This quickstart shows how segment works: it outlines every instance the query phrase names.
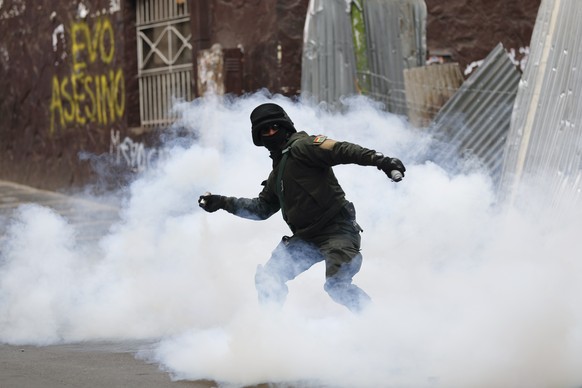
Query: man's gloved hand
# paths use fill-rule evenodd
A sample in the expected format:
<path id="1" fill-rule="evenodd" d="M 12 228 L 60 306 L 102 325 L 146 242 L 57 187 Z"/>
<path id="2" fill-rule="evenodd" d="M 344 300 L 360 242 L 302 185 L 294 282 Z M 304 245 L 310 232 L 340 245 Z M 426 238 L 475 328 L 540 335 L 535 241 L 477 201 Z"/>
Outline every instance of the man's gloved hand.
<path id="1" fill-rule="evenodd" d="M 208 212 L 214 212 L 224 207 L 225 197 L 220 195 L 214 195 L 208 192 L 199 197 L 198 203 L 201 208 Z"/>
<path id="2" fill-rule="evenodd" d="M 401 180 L 404 176 L 406 169 L 401 161 L 397 158 L 385 157 L 381 156 L 376 163 L 378 169 L 383 171 L 389 178 L 397 182 Z M 394 174 L 393 171 L 397 171 L 401 174 Z"/>

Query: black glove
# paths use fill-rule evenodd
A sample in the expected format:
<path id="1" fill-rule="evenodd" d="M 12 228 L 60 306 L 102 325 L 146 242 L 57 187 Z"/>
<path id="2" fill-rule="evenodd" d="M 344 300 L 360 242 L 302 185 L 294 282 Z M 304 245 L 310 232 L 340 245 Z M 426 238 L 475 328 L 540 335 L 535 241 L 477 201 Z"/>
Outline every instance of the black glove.
<path id="1" fill-rule="evenodd" d="M 382 171 L 391 179 L 397 182 L 401 180 L 404 176 L 406 169 L 403 164 L 400 160 L 396 158 L 386 157 L 380 157 L 376 162 L 377 168 Z M 393 176 L 391 172 L 395 170 L 400 172 L 401 176 Z"/>
<path id="2" fill-rule="evenodd" d="M 207 192 L 199 197 L 198 203 L 201 208 L 208 212 L 214 212 L 219 209 L 223 208 L 225 201 L 225 197 L 220 195 L 214 195 Z"/>

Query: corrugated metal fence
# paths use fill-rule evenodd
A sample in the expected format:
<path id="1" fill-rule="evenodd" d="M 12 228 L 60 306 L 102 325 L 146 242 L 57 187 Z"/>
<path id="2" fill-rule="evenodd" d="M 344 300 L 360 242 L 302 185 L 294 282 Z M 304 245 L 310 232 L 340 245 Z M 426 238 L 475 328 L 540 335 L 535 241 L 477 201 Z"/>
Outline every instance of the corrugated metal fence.
<path id="1" fill-rule="evenodd" d="M 301 87 L 303 96 L 318 102 L 324 101 L 331 104 L 339 103 L 341 97 L 361 93 L 383 102 L 388 111 L 405 115 L 407 109 L 405 93 L 403 70 L 411 67 L 424 65 L 426 54 L 426 6 L 423 0 L 369 0 L 361 1 L 329 0 L 310 0 L 305 27 L 304 38 Z"/>
<path id="2" fill-rule="evenodd" d="M 369 70 L 359 76 L 369 75 L 369 90 L 368 94 L 376 100 L 384 102 L 386 109 L 390 112 L 403 115 L 407 115 L 407 108 L 404 77 L 404 70 L 424 65 L 426 56 L 426 43 L 425 38 L 427 11 L 424 1 L 412 0 L 365 0 L 364 5 L 364 13 L 367 41 Z"/>
<path id="3" fill-rule="evenodd" d="M 582 25 L 582 2 L 578 0 L 544 0 L 540 7 L 531 42 L 531 52 L 518 93 L 508 140 L 502 178 L 503 194 L 512 201 L 518 198 L 524 182 L 530 184 L 537 184 L 544 189 L 549 203 L 556 204 L 568 198 L 578 201 L 582 199 Z"/>
<path id="4" fill-rule="evenodd" d="M 448 144 L 437 158 L 444 161 L 455 160 L 454 155 L 459 154 L 467 158 L 477 157 L 480 162 L 485 166 L 496 181 L 500 178 L 505 142 L 510 125 L 511 116 L 521 74 L 512 62 L 503 47 L 500 43 L 487 57 L 477 71 L 466 80 L 452 98 L 444 105 L 435 118 L 431 126 L 432 130 Z"/>
<path id="5" fill-rule="evenodd" d="M 342 96 L 353 95 L 356 91 L 355 83 L 356 77 L 356 68 L 349 10 L 345 0 L 310 0 L 305 24 L 303 48 L 301 89 L 303 97 L 319 101 L 325 101 L 331 104 L 339 101 Z"/>

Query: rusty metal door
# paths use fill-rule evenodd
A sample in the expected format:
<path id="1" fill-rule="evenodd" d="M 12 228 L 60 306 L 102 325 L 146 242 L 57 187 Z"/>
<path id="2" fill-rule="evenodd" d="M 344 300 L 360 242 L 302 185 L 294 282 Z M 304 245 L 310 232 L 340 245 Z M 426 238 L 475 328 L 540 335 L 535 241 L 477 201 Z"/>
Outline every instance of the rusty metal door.
<path id="1" fill-rule="evenodd" d="M 169 125 L 177 118 L 172 111 L 173 102 L 177 100 L 192 100 L 192 90 L 191 85 L 193 74 L 191 34 L 190 25 L 190 13 L 187 0 L 138 0 L 136 16 L 139 88 L 140 98 L 140 115 L 141 125 L 145 127 L 156 127 Z"/>

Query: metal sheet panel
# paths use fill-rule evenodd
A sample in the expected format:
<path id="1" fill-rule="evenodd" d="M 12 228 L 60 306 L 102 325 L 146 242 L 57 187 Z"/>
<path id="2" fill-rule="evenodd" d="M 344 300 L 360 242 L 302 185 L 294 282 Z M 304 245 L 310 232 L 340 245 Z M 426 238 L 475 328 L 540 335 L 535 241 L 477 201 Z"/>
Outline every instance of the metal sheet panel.
<path id="1" fill-rule="evenodd" d="M 404 69 L 425 65 L 426 51 L 426 27 L 427 9 L 423 0 L 367 0 L 363 1 L 367 41 L 370 84 L 369 95 L 375 99 L 384 102 L 387 110 L 393 113 L 407 115 L 407 107 L 404 82 Z"/>
<path id="2" fill-rule="evenodd" d="M 383 102 L 387 110 L 399 114 L 406 114 L 407 109 L 405 93 L 403 70 L 411 67 L 424 65 L 426 54 L 426 24 L 427 10 L 424 0 L 361 0 L 357 1 L 335 0 L 310 0 L 305 26 L 302 71 L 302 96 L 319 102 L 324 101 L 333 104 L 339 102 L 341 97 L 361 93 Z M 365 59 L 357 58 L 361 68 L 357 68 L 356 55 L 365 55 Z M 358 45 L 357 51 L 354 47 L 354 39 Z M 353 17 L 352 12 L 358 12 L 357 17 Z M 355 29 L 351 30 L 353 21 Z"/>
<path id="3" fill-rule="evenodd" d="M 515 200 L 527 184 L 540 185 L 549 202 L 556 204 L 567 198 L 580 201 L 582 191 L 582 26 L 582 3 L 578 0 L 544 0 L 540 7 L 531 43 L 531 52 L 518 93 L 506 149 L 502 179 L 503 194 L 511 201 Z"/>
<path id="4" fill-rule="evenodd" d="M 477 71 L 470 76 L 448 102 L 441 109 L 435 118 L 431 127 L 451 147 L 447 147 L 436 157 L 440 161 L 458 160 L 455 156 L 458 152 L 466 157 L 477 157 L 481 164 L 487 168 L 496 182 L 500 176 L 506 137 L 509 131 L 512 111 L 521 74 L 515 67 L 502 45 L 498 44 L 495 48 L 487 57 Z"/>
<path id="5" fill-rule="evenodd" d="M 310 0 L 305 24 L 301 86 L 303 98 L 313 99 L 318 102 L 323 101 L 330 103 L 338 102 L 342 96 L 353 95 L 356 91 L 355 83 L 356 75 L 356 68 L 349 9 L 345 0 Z"/>

